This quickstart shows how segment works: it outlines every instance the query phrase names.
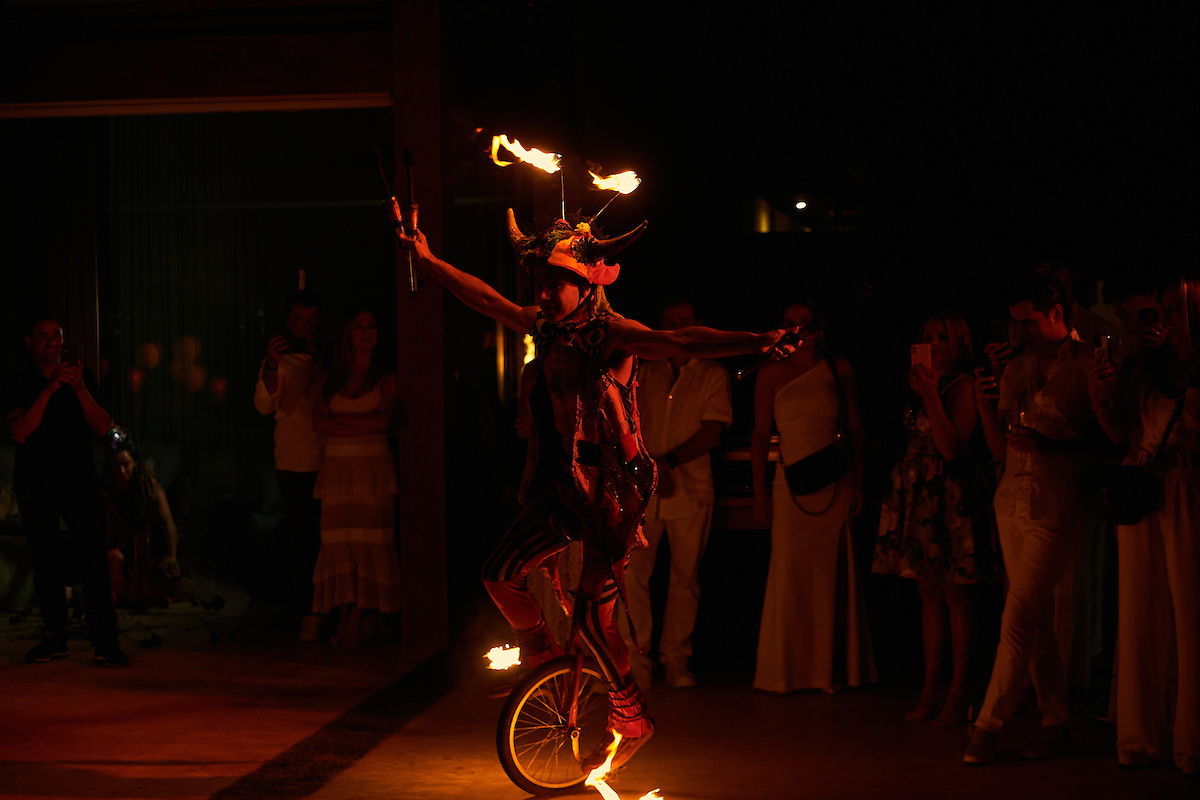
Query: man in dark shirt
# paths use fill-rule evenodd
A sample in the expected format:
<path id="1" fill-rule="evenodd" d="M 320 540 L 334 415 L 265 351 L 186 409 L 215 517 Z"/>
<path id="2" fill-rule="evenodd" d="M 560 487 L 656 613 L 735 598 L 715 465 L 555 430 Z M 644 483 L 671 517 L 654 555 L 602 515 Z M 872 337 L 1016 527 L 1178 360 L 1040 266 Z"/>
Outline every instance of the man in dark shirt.
<path id="1" fill-rule="evenodd" d="M 85 612 L 95 650 L 95 660 L 109 666 L 128 666 L 128 659 L 120 649 L 105 555 L 105 526 L 99 481 L 92 462 L 92 436 L 108 431 L 111 417 L 94 399 L 95 379 L 78 364 L 63 363 L 63 327 L 50 316 L 37 319 L 24 341 L 33 358 L 6 381 L 4 414 L 17 448 L 13 481 L 20 514 L 34 562 L 35 592 L 45 627 L 43 640 L 25 656 L 33 664 L 69 656 L 66 640 L 68 609 L 64 588 L 75 574 L 82 580 Z M 66 524 L 67 531 L 61 530 L 60 519 Z"/>

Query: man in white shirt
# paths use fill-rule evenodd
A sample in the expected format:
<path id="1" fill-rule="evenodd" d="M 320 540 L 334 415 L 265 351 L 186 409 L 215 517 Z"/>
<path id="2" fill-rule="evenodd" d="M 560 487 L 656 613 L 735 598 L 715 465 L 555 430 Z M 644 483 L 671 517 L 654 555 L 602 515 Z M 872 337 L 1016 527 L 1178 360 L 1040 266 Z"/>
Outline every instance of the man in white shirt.
<path id="1" fill-rule="evenodd" d="M 289 607 L 303 617 L 301 639 L 314 642 L 319 636 L 321 619 L 312 613 L 313 570 L 320 547 L 320 502 L 312 496 L 323 455 L 324 437 L 313 430 L 313 408 L 317 395 L 319 366 L 316 360 L 316 339 L 320 321 L 319 301 L 310 291 L 300 290 L 290 293 L 285 302 L 287 334 L 276 335 L 269 342 L 266 356 L 260 367 L 254 402 L 258 413 L 275 415 L 274 450 L 277 478 L 286 516 L 288 551 L 281 560 L 281 566 L 286 569 Z"/>
<path id="2" fill-rule="evenodd" d="M 649 546 L 632 554 L 626 574 L 629 610 L 638 641 L 633 661 L 639 685 L 648 686 L 653 666 L 646 654 L 651 644 L 652 622 L 649 584 L 662 534 L 667 533 L 671 552 L 671 572 L 659 648 L 668 683 L 679 689 L 697 685 L 687 663 L 692 651 L 691 639 L 701 595 L 697 574 L 710 529 L 714 500 L 713 481 L 709 451 L 719 444 L 722 431 L 732 420 L 729 376 L 725 369 L 712 360 L 676 356 L 661 360 L 640 362 L 638 402 L 645 445 L 657 463 L 659 486 L 647 509 L 643 528 Z M 678 299 L 663 309 L 660 329 L 675 330 L 700 324 L 691 301 Z"/>

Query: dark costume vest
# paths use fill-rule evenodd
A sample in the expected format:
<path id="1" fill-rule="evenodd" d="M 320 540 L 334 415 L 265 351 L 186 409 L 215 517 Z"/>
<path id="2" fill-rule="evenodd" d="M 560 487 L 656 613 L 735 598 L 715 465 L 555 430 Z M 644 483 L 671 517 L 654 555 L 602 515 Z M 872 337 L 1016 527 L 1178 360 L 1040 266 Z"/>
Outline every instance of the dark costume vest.
<path id="1" fill-rule="evenodd" d="M 644 512 L 656 484 L 656 470 L 642 440 L 636 398 L 636 357 L 628 384 L 616 382 L 605 361 L 605 341 L 612 316 L 603 314 L 593 317 L 575 315 L 555 325 L 539 317 L 531 333 L 539 349 L 556 346 L 583 361 L 583 378 L 576 399 L 575 428 L 571 453 L 562 453 L 562 438 L 555 426 L 553 411 L 540 358 L 530 403 L 536 430 L 530 440 L 520 498 L 525 503 L 566 471 L 583 507 L 578 510 L 598 536 L 613 564 L 623 560 L 629 553 L 647 545 L 640 528 Z"/>

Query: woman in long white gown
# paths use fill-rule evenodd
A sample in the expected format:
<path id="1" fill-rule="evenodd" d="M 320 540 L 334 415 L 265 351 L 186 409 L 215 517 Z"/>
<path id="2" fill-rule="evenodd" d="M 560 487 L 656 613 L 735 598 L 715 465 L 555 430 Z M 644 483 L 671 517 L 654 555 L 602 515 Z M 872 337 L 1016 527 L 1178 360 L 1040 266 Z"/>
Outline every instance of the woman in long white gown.
<path id="1" fill-rule="evenodd" d="M 756 519 L 771 522 L 771 557 L 758 644 L 755 688 L 782 693 L 813 688 L 836 693 L 844 682 L 855 687 L 877 679 L 863 599 L 854 561 L 850 519 L 861 507 L 862 429 L 854 394 L 853 372 L 847 362 L 822 356 L 823 327 L 808 303 L 792 305 L 785 312 L 785 326 L 799 328 L 805 340 L 788 359 L 764 366 L 757 377 L 754 430 L 751 447 Z M 776 469 L 770 497 L 766 489 L 766 469 L 773 426 L 779 430 L 781 464 L 792 464 L 836 442 L 839 426 L 839 406 L 844 434 L 850 439 L 851 467 L 838 481 L 814 493 L 796 498 L 788 489 L 782 465 Z"/>

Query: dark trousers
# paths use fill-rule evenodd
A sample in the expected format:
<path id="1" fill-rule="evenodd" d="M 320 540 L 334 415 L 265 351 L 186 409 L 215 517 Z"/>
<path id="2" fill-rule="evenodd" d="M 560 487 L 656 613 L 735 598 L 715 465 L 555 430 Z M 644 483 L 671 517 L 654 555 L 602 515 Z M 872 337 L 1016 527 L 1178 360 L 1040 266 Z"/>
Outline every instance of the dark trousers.
<path id="1" fill-rule="evenodd" d="M 296 614 L 305 615 L 312 613 L 314 568 L 321 545 L 320 530 L 320 501 L 313 496 L 318 473 L 277 470 L 276 474 L 286 518 L 285 546 L 286 552 L 284 559 L 286 601 L 289 608 Z"/>
<path id="2" fill-rule="evenodd" d="M 82 584 L 85 615 L 93 644 L 97 646 L 106 645 L 116 640 L 118 630 L 105 551 L 106 525 L 100 485 L 96 479 L 84 477 L 74 480 L 58 477 L 44 481 L 16 480 L 15 490 L 22 523 L 33 559 L 35 598 L 39 606 L 47 634 L 65 637 L 68 620 L 68 607 L 64 587 L 77 581 Z M 66 524 L 66 531 L 61 529 L 60 520 Z"/>

